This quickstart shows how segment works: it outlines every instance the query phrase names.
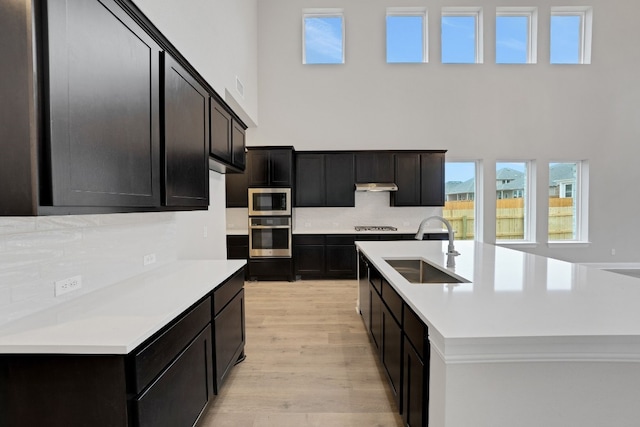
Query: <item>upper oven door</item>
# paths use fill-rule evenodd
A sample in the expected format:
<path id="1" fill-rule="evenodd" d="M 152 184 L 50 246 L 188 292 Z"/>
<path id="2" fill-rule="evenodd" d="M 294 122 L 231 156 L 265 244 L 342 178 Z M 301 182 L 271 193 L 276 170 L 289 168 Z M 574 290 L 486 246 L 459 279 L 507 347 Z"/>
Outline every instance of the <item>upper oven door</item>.
<path id="1" fill-rule="evenodd" d="M 248 188 L 248 210 L 249 216 L 287 216 L 291 215 L 291 189 L 287 188 Z"/>

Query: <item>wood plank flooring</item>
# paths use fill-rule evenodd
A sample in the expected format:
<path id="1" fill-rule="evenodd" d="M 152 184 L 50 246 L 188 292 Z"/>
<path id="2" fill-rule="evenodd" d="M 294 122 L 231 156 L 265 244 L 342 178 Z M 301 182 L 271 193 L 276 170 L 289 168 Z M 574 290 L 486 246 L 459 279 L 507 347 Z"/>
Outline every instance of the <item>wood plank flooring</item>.
<path id="1" fill-rule="evenodd" d="M 344 427 L 399 427 L 403 424 L 394 403 L 384 373 L 380 370 L 360 316 L 356 313 L 357 281 L 247 282 L 245 288 L 246 320 L 246 360 L 235 367 L 223 387 L 221 394 L 210 404 L 198 423 L 198 427 L 321 427 L 329 426 Z"/>

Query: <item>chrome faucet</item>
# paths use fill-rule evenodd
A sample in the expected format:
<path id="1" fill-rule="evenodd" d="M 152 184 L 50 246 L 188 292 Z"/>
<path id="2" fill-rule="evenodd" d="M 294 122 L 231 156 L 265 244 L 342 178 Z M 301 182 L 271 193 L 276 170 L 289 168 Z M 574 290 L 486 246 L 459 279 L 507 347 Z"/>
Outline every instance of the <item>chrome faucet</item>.
<path id="1" fill-rule="evenodd" d="M 425 219 L 420 223 L 419 228 L 415 236 L 416 240 L 423 240 L 424 231 L 427 222 L 432 219 L 437 219 L 444 223 L 446 227 L 448 232 L 449 240 L 447 252 L 448 259 L 452 259 L 453 255 L 454 257 L 461 254 L 455 250 L 454 245 L 454 233 L 450 222 L 446 219 L 440 216 L 432 216 Z"/>

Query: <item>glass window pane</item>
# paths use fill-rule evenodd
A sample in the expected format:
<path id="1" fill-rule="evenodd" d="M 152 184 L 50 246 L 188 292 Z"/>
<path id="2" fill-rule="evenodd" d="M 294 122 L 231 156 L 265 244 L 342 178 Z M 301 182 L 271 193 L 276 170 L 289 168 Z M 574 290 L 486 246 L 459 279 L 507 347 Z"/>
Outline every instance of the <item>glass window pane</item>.
<path id="1" fill-rule="evenodd" d="M 477 43 L 476 36 L 476 26 L 477 24 L 475 16 L 445 16 L 441 17 L 441 37 L 442 63 L 476 63 L 476 47 Z"/>
<path id="2" fill-rule="evenodd" d="M 455 232 L 455 240 L 473 240 L 475 236 L 475 174 L 476 166 L 474 162 L 445 162 L 445 205 L 443 209 L 443 216 L 450 221 Z"/>
<path id="3" fill-rule="evenodd" d="M 313 17 L 305 17 L 304 22 L 305 64 L 334 64 L 343 63 L 343 32 L 342 30 L 343 20 L 341 16 L 336 16 L 320 17 L 317 16 Z"/>
<path id="4" fill-rule="evenodd" d="M 527 197 L 526 189 L 527 185 L 526 179 L 527 177 L 527 162 L 506 163 L 496 163 L 496 240 L 527 240 L 526 196 Z"/>
<path id="5" fill-rule="evenodd" d="M 424 34 L 423 29 L 424 21 L 422 16 L 395 16 L 391 15 L 386 17 L 387 31 L 387 63 L 418 63 L 424 61 Z"/>
<path id="6" fill-rule="evenodd" d="M 528 63 L 529 54 L 528 50 L 529 42 L 529 16 L 496 16 L 496 63 L 517 64 L 521 64 Z"/>
<path id="7" fill-rule="evenodd" d="M 581 15 L 551 15 L 550 61 L 553 64 L 579 64 L 581 60 L 580 49 L 582 41 L 581 36 Z"/>
<path id="8" fill-rule="evenodd" d="M 548 238 L 551 241 L 566 240 L 576 240 L 578 239 L 576 191 L 578 187 L 577 176 L 577 163 L 572 162 L 568 163 L 549 163 L 549 222 L 548 227 L 549 231 Z"/>

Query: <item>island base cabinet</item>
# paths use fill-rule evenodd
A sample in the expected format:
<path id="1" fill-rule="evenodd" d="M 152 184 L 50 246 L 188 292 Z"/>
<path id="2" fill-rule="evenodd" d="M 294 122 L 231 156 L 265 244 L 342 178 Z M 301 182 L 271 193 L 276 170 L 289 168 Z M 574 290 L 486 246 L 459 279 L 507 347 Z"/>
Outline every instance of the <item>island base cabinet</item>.
<path id="1" fill-rule="evenodd" d="M 41 426 L 54 427 L 97 426 L 127 426 L 128 417 L 124 371 L 124 358 L 120 356 L 26 355 L 8 355 L 0 357 L 0 426 L 25 427 Z"/>
<path id="2" fill-rule="evenodd" d="M 408 340 L 404 341 L 404 349 L 402 407 L 402 413 L 404 425 L 408 427 L 426 427 L 428 418 L 428 388 L 424 386 L 428 384 L 428 369 L 425 369 L 424 363 Z"/>
<path id="3" fill-rule="evenodd" d="M 210 399 L 214 397 L 213 392 L 211 348 L 211 325 L 204 329 L 153 384 L 137 398 L 134 404 L 136 421 L 134 425 L 138 427 L 160 427 L 191 426 L 195 424 Z"/>

